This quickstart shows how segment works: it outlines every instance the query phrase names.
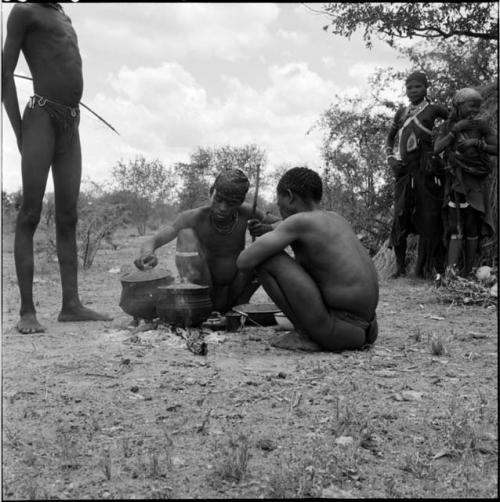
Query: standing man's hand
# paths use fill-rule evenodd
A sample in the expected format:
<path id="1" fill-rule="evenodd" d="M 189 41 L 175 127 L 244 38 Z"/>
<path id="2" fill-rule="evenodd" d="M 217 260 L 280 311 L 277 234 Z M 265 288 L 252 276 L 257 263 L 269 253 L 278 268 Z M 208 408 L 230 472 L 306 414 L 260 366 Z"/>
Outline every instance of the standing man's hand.
<path id="1" fill-rule="evenodd" d="M 153 268 L 158 264 L 158 260 L 155 254 L 154 253 L 150 253 L 142 255 L 133 261 L 136 267 L 140 270 L 144 271 L 144 270 Z"/>

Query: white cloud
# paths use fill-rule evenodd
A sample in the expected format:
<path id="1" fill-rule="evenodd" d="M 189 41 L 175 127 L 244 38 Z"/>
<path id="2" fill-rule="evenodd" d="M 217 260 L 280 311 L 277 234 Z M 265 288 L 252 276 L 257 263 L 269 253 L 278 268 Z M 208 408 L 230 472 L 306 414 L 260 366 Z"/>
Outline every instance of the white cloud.
<path id="1" fill-rule="evenodd" d="M 278 29 L 276 33 L 277 36 L 288 42 L 300 43 L 305 41 L 306 40 L 306 36 L 304 34 L 293 31 L 282 29 Z"/>
<path id="2" fill-rule="evenodd" d="M 338 65 L 338 59 L 334 56 L 325 56 L 321 58 L 322 63 L 329 69 L 332 69 L 337 67 Z"/>
<path id="3" fill-rule="evenodd" d="M 111 147 L 109 152 L 118 152 L 126 158 L 141 152 L 149 158 L 159 158 L 166 163 L 189 159 L 188 155 L 198 146 L 211 146 L 229 143 L 233 144 L 256 143 L 266 149 L 270 161 L 274 163 L 291 162 L 307 162 L 308 158 L 317 157 L 318 145 L 312 136 L 305 136 L 308 130 L 331 101 L 337 86 L 310 70 L 305 62 L 298 62 L 279 66 L 275 65 L 269 68 L 269 85 L 260 92 L 235 76 L 222 76 L 223 98 L 210 98 L 192 75 L 178 63 L 166 63 L 158 67 L 143 67 L 133 70 L 125 66 L 115 75 L 109 75 L 108 80 L 114 91 L 115 98 L 110 99 L 100 94 L 91 102 L 92 107 L 109 120 L 121 133 L 120 139 L 92 120 L 92 124 L 81 122 L 89 131 L 85 145 L 89 152 L 100 152 L 93 160 L 87 156 L 88 171 L 92 174 L 104 170 L 104 164 L 111 166 L 119 158 L 108 158 L 102 147 L 102 141 Z"/>
<path id="4" fill-rule="evenodd" d="M 359 62 L 354 64 L 349 67 L 347 72 L 349 76 L 363 82 L 366 82 L 369 76 L 374 73 L 377 67 L 380 66 L 377 62 Z"/>
<path id="5" fill-rule="evenodd" d="M 123 56 L 122 60 L 133 57 L 143 57 L 145 62 L 196 56 L 209 56 L 231 61 L 242 58 L 265 46 L 272 38 L 270 27 L 279 15 L 279 6 L 275 4 L 263 4 L 239 3 L 231 4 L 203 3 L 175 3 L 151 4 L 120 4 L 118 16 L 109 14 L 89 18 L 83 22 L 80 31 L 85 38 L 85 44 L 92 47 L 92 52 L 100 47 L 100 51 L 116 51 Z M 91 36 L 99 32 L 99 37 Z"/>
<path id="6" fill-rule="evenodd" d="M 324 79 L 317 73 L 310 70 L 307 63 L 303 62 L 297 62 L 288 64 L 281 66 L 272 66 L 269 71 L 270 78 L 273 85 L 268 91 L 269 97 L 268 102 L 268 106 L 277 111 L 283 111 L 292 108 L 297 111 L 318 111 L 328 102 L 332 99 L 333 94 L 339 89 L 332 81 Z"/>
<path id="7" fill-rule="evenodd" d="M 322 20 L 311 14 L 302 4 L 244 3 L 111 3 L 64 4 L 77 32 L 84 62 L 85 92 L 82 100 L 119 130 L 119 137 L 86 110 L 82 110 L 81 132 L 84 177 L 96 180 L 109 179 L 112 165 L 120 159 L 126 160 L 142 154 L 151 159 L 157 158 L 166 164 L 188 160 L 190 154 L 197 146 L 254 143 L 266 149 L 270 166 L 288 162 L 313 166 L 319 162 L 320 140 L 318 133 L 305 134 L 338 94 L 357 95 L 366 87 L 366 77 L 377 63 L 398 65 L 385 45 L 382 51 L 373 51 L 368 58 L 361 42 L 338 39 L 322 31 Z M 8 119 L 4 112 L 4 134 L 2 148 L 2 177 L 6 190 L 14 190 L 21 185 L 20 160 Z M 31 93 L 31 83 L 18 80 L 21 109 Z M 22 57 L 16 73 L 28 71 Z M 4 24 L 11 5 L 5 7 Z M 52 190 L 50 178 L 47 189 Z"/>

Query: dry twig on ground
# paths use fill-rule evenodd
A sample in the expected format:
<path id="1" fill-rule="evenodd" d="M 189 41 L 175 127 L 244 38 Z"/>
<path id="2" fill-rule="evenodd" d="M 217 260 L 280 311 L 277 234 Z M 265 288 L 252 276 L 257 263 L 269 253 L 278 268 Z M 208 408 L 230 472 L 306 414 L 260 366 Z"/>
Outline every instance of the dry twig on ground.
<path id="1" fill-rule="evenodd" d="M 458 305 L 470 305 L 493 306 L 497 304 L 497 298 L 491 295 L 491 285 L 487 285 L 479 281 L 461 277 L 452 269 L 447 269 L 444 274 L 438 274 L 435 279 L 435 284 L 438 302 L 443 303 L 452 303 Z"/>

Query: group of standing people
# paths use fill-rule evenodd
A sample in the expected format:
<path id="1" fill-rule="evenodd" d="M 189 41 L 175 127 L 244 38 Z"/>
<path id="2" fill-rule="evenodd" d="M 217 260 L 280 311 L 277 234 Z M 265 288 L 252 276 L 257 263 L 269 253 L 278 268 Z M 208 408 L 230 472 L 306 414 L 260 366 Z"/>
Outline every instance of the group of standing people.
<path id="1" fill-rule="evenodd" d="M 428 82 L 425 73 L 415 71 L 408 76 L 405 83 L 409 106 L 400 108 L 396 113 L 388 134 L 386 144 L 387 161 L 395 177 L 394 202 L 394 215 L 389 244 L 394 250 L 396 261 L 396 271 L 393 277 L 398 277 L 406 274 L 406 254 L 407 238 L 409 234 L 419 234 L 415 273 L 416 277 L 430 277 L 436 272 L 441 272 L 447 267 L 461 268 L 461 274 L 467 275 L 471 274 L 478 253 L 479 238 L 492 236 L 494 231 L 489 194 L 488 178 L 493 166 L 489 155 L 498 155 L 498 141 L 496 132 L 479 114 L 483 96 L 473 88 L 463 88 L 456 93 L 452 101 L 451 113 L 444 106 L 430 102 L 427 96 Z M 442 119 L 443 123 L 435 127 L 437 119 Z"/>

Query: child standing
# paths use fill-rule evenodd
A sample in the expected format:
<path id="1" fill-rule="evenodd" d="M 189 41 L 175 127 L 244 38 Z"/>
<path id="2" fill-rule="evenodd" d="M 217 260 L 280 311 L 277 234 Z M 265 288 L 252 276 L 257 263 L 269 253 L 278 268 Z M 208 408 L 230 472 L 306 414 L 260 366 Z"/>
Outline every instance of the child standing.
<path id="1" fill-rule="evenodd" d="M 456 93 L 452 101 L 452 111 L 448 120 L 443 127 L 435 142 L 434 149 L 435 155 L 443 152 L 447 167 L 444 202 L 446 226 L 445 236 L 448 241 L 448 266 L 458 266 L 465 237 L 465 255 L 463 275 L 470 274 L 475 261 L 480 237 L 493 235 L 494 229 L 489 201 L 489 175 L 493 166 L 488 155 L 498 155 L 498 143 L 496 131 L 483 119 L 479 118 L 479 112 L 482 101 L 481 93 L 471 88 L 463 88 Z"/>

